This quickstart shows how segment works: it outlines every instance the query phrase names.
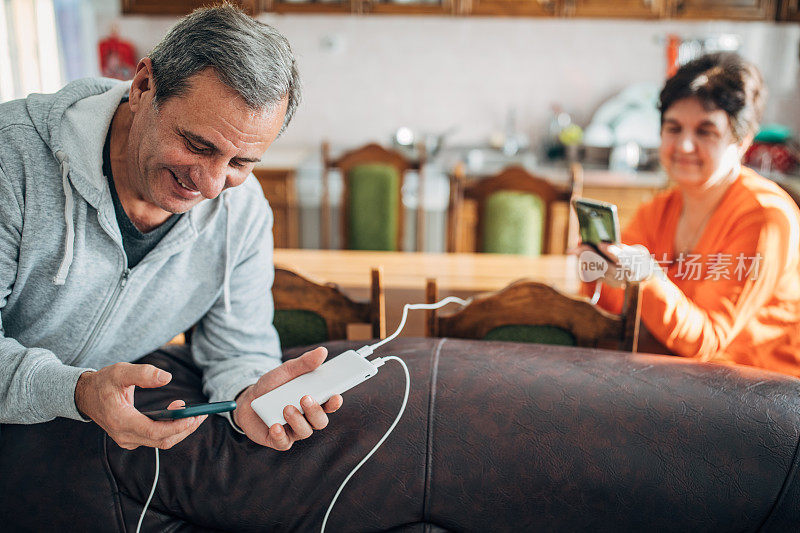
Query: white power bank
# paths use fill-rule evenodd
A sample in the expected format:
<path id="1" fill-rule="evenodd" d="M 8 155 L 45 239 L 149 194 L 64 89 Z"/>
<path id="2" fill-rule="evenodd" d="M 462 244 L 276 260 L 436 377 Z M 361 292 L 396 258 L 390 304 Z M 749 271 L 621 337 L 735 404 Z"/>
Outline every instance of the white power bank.
<path id="1" fill-rule="evenodd" d="M 301 413 L 305 413 L 300 403 L 302 397 L 309 395 L 321 405 L 327 401 L 334 395 L 343 393 L 377 374 L 379 368 L 354 351 L 349 350 L 327 361 L 311 372 L 302 375 L 259 397 L 251 402 L 251 407 L 268 426 L 278 423 L 287 424 L 282 412 L 287 405 L 294 405 Z"/>

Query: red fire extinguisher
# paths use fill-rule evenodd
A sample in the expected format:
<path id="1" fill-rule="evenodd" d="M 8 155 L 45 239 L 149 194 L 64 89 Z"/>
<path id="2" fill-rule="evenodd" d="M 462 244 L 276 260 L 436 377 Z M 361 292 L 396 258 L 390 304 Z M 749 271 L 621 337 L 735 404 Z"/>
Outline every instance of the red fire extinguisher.
<path id="1" fill-rule="evenodd" d="M 132 79 L 135 73 L 136 61 L 135 49 L 131 43 L 119 38 L 117 28 L 113 27 L 110 36 L 104 39 L 99 42 L 99 50 L 101 73 L 104 77 L 126 80 Z"/>

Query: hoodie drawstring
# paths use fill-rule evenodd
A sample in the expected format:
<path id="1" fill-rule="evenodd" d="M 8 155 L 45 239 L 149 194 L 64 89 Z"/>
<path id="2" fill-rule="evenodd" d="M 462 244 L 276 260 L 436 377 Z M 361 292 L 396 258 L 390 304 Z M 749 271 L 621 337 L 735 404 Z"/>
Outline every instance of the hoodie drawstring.
<path id="1" fill-rule="evenodd" d="M 74 237 L 75 233 L 73 219 L 74 202 L 72 190 L 69 178 L 69 157 L 62 151 L 57 151 L 55 154 L 59 162 L 62 175 L 62 185 L 65 197 L 64 212 L 66 227 L 66 232 L 64 250 L 64 255 L 61 264 L 57 273 L 53 280 L 54 285 L 64 285 L 73 260 L 74 244 Z"/>
<path id="2" fill-rule="evenodd" d="M 56 275 L 53 279 L 54 285 L 64 285 L 73 260 L 74 248 L 74 239 L 75 233 L 73 220 L 74 214 L 74 199 L 69 177 L 69 158 L 63 151 L 57 151 L 55 155 L 59 162 L 62 174 L 62 185 L 65 197 L 64 211 L 65 215 L 66 231 L 63 259 Z M 231 259 L 230 255 L 231 209 L 229 197 L 225 194 L 224 201 L 227 215 L 226 220 L 225 265 L 223 283 L 223 293 L 225 312 L 229 313 L 231 309 L 230 294 L 230 268 Z"/>
<path id="3" fill-rule="evenodd" d="M 226 230 L 225 253 L 225 265 L 223 283 L 223 295 L 225 311 L 226 313 L 230 313 L 231 309 L 230 296 L 230 264 L 231 260 L 230 253 L 230 242 L 231 220 L 231 209 L 229 197 L 227 193 L 224 197 L 224 202 L 227 214 L 226 219 Z"/>

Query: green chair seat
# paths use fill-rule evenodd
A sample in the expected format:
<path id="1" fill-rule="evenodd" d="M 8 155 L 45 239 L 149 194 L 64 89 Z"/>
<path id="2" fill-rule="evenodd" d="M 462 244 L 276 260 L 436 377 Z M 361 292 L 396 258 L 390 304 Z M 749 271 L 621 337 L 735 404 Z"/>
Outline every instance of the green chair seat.
<path id="1" fill-rule="evenodd" d="M 383 164 L 366 164 L 353 167 L 348 174 L 349 183 L 348 224 L 348 249 L 359 250 L 394 251 L 399 250 L 398 236 L 399 214 L 400 175 L 395 167 Z"/>
<path id="2" fill-rule="evenodd" d="M 542 254 L 542 246 L 545 211 L 545 205 L 541 198 L 533 194 L 516 191 L 501 191 L 490 195 L 487 199 L 482 218 L 483 252 L 536 256 Z"/>
<path id="3" fill-rule="evenodd" d="M 569 332 L 563 329 L 553 326 L 511 325 L 507 325 L 497 327 L 489 331 L 483 340 L 504 341 L 532 343 L 571 346 L 575 346 L 576 342 L 574 336 Z"/>
<path id="4" fill-rule="evenodd" d="M 297 346 L 316 345 L 328 341 L 327 324 L 321 316 L 311 311 L 303 310 L 275 310 L 273 324 L 278 333 L 282 350 Z"/>

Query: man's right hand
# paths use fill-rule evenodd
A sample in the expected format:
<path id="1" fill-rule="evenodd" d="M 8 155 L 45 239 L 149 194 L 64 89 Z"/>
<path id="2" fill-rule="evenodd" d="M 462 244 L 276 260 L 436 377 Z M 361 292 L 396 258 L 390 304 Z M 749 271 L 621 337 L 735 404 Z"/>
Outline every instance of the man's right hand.
<path id="1" fill-rule="evenodd" d="M 144 388 L 156 388 L 166 385 L 171 379 L 171 374 L 148 364 L 117 363 L 103 368 L 95 372 L 85 372 L 78 379 L 75 391 L 75 403 L 80 413 L 96 422 L 121 448 L 134 449 L 140 446 L 146 446 L 164 449 L 170 448 L 191 434 L 206 419 L 207 415 L 170 421 L 154 421 L 139 412 L 134 406 L 134 390 L 136 386 Z M 180 408 L 183 404 L 180 399 L 169 404 L 168 409 Z"/>

